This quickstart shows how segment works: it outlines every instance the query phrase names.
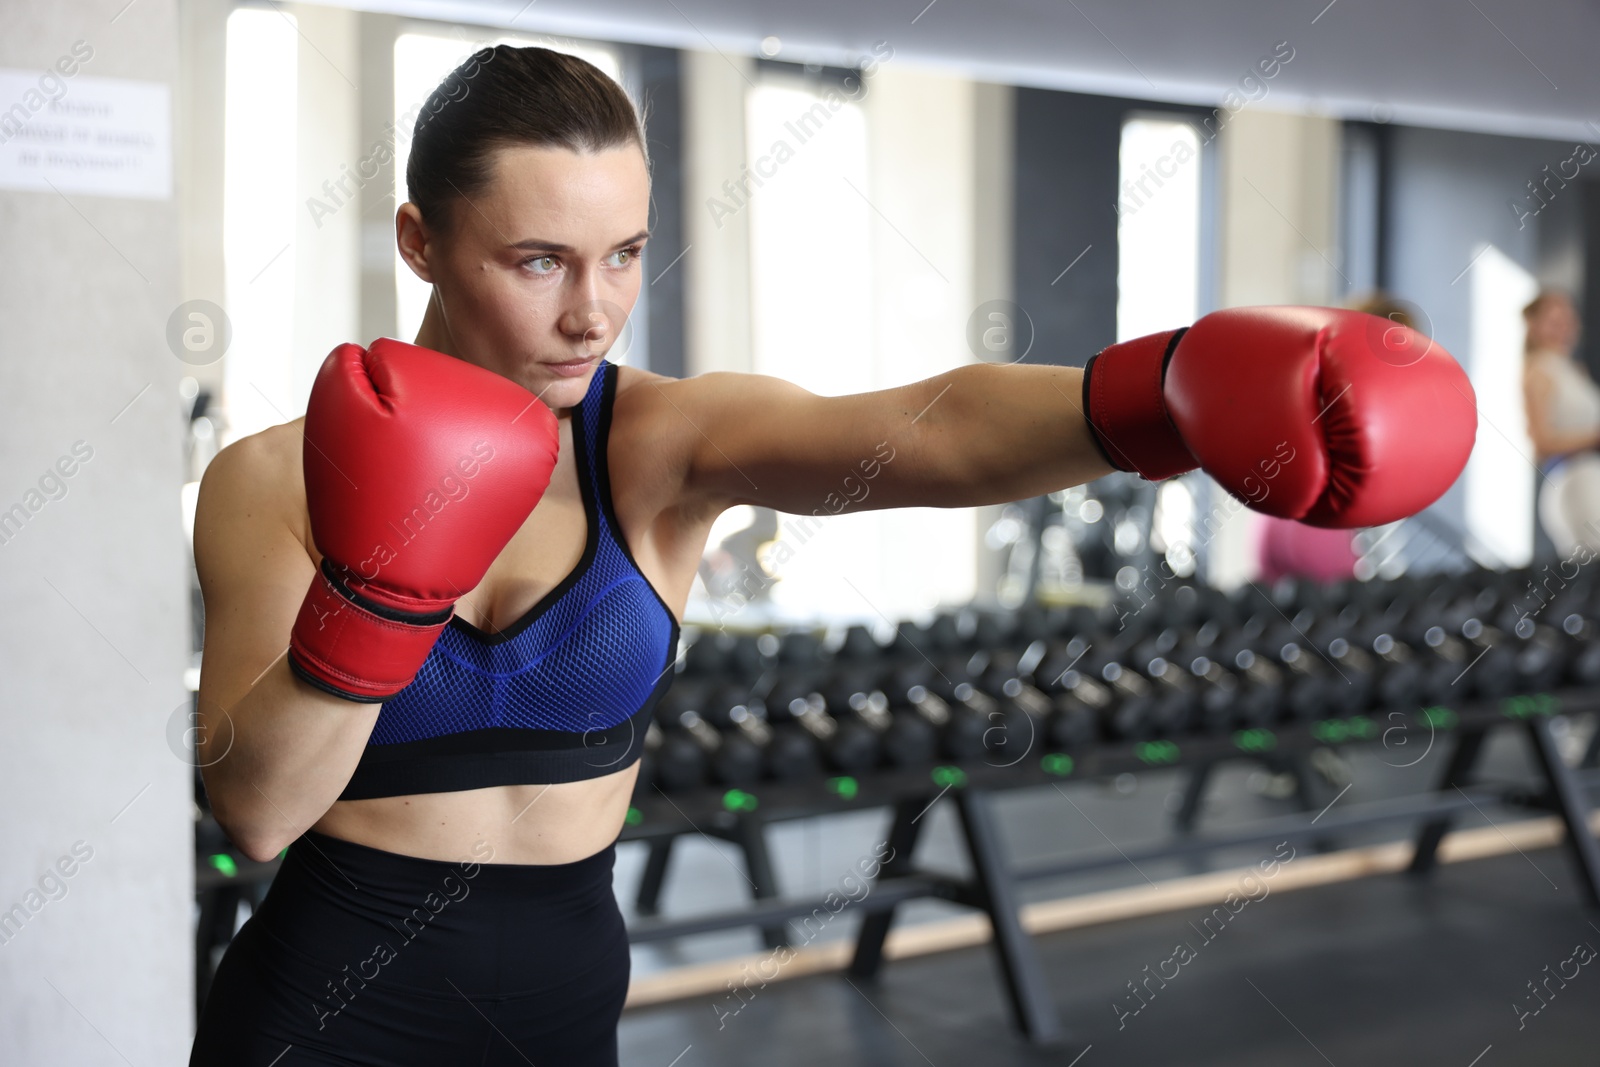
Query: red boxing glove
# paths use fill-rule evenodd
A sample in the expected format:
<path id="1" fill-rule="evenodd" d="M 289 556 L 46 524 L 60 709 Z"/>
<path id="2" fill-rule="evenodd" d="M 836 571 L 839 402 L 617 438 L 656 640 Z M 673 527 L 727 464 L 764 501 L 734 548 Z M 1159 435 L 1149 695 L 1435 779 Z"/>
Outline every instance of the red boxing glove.
<path id="1" fill-rule="evenodd" d="M 354 344 L 339 345 L 325 360 L 315 381 L 306 413 L 303 467 L 312 537 L 324 557 L 293 626 L 289 658 L 294 674 L 319 689 L 356 702 L 382 702 L 411 682 L 452 613 L 454 601 L 481 581 L 489 566 L 526 520 L 548 487 L 559 449 L 558 419 L 538 398 L 501 375 L 432 350 L 385 338 L 365 350 Z"/>
<path id="2" fill-rule="evenodd" d="M 1462 472 L 1476 437 L 1475 395 L 1465 372 L 1442 347 L 1408 327 L 1365 313 L 1328 308 L 1284 306 L 1229 309 L 1208 314 L 1187 328 L 1112 345 L 1090 359 L 1084 373 L 1084 408 L 1094 438 L 1114 467 L 1156 480 L 1201 467 L 1233 495 L 1257 511 L 1318 526 L 1347 528 L 1385 524 L 1419 512 L 1442 495 Z"/>

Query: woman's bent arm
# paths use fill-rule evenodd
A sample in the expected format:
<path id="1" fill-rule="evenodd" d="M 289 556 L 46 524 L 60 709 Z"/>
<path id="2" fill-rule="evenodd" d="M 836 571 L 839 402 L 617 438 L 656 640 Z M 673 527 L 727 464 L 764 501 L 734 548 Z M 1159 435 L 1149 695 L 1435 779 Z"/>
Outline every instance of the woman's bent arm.
<path id="1" fill-rule="evenodd" d="M 293 676 L 286 655 L 291 628 L 316 568 L 288 518 L 296 484 L 284 484 L 283 471 L 291 467 L 272 449 L 283 446 L 284 430 L 273 440 L 267 432 L 240 441 L 223 450 L 208 467 L 199 491 L 194 530 L 195 560 L 205 607 L 205 633 L 198 707 L 198 756 L 213 814 L 237 846 L 251 859 L 268 860 L 326 813 L 349 780 L 377 718 L 380 705 L 352 702 L 321 692 Z"/>

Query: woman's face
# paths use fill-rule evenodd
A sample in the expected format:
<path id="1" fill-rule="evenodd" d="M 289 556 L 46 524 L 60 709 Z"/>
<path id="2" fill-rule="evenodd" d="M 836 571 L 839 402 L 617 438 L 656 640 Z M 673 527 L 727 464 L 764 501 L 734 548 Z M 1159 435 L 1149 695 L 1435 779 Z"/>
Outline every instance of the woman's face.
<path id="1" fill-rule="evenodd" d="M 599 361 L 619 338 L 640 291 L 640 253 L 648 234 L 649 176 L 641 150 L 633 145 L 584 154 L 560 147 L 507 146 L 495 152 L 492 181 L 480 195 L 452 202 L 449 227 L 427 229 L 421 277 L 433 283 L 452 353 L 513 380 L 558 410 L 580 403 Z"/>
<path id="2" fill-rule="evenodd" d="M 1528 323 L 1529 347 L 1536 349 L 1553 349 L 1564 352 L 1570 352 L 1575 348 L 1579 329 L 1577 315 L 1570 301 L 1563 297 L 1557 297 L 1545 301 L 1543 305 Z"/>

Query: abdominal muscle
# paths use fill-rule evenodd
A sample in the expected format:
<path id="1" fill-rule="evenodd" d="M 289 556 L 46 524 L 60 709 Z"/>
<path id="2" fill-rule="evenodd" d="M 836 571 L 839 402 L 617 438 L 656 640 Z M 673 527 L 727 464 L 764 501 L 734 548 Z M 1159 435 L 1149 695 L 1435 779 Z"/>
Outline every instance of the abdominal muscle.
<path id="1" fill-rule="evenodd" d="M 637 760 L 626 769 L 598 778 L 558 784 L 500 786 L 452 792 L 336 802 L 311 829 L 325 834 L 383 850 L 426 859 L 521 864 L 558 864 L 574 862 L 599 852 L 615 840 L 623 827 L 639 767 Z M 492 853 L 485 852 L 481 843 L 487 843 Z"/>

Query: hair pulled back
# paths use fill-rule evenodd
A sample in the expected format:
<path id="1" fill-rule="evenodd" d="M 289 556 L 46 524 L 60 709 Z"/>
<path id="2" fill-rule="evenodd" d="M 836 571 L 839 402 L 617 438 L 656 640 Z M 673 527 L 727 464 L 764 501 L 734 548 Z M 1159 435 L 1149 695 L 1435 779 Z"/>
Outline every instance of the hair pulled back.
<path id="1" fill-rule="evenodd" d="M 634 143 L 649 161 L 641 116 L 621 86 L 594 65 L 578 57 L 541 47 L 517 47 L 503 44 L 478 50 L 448 75 L 430 95 L 416 121 L 405 177 L 408 196 L 430 224 L 449 226 L 452 201 L 481 194 L 491 181 L 494 153 L 504 146 L 552 146 L 590 153 Z"/>

